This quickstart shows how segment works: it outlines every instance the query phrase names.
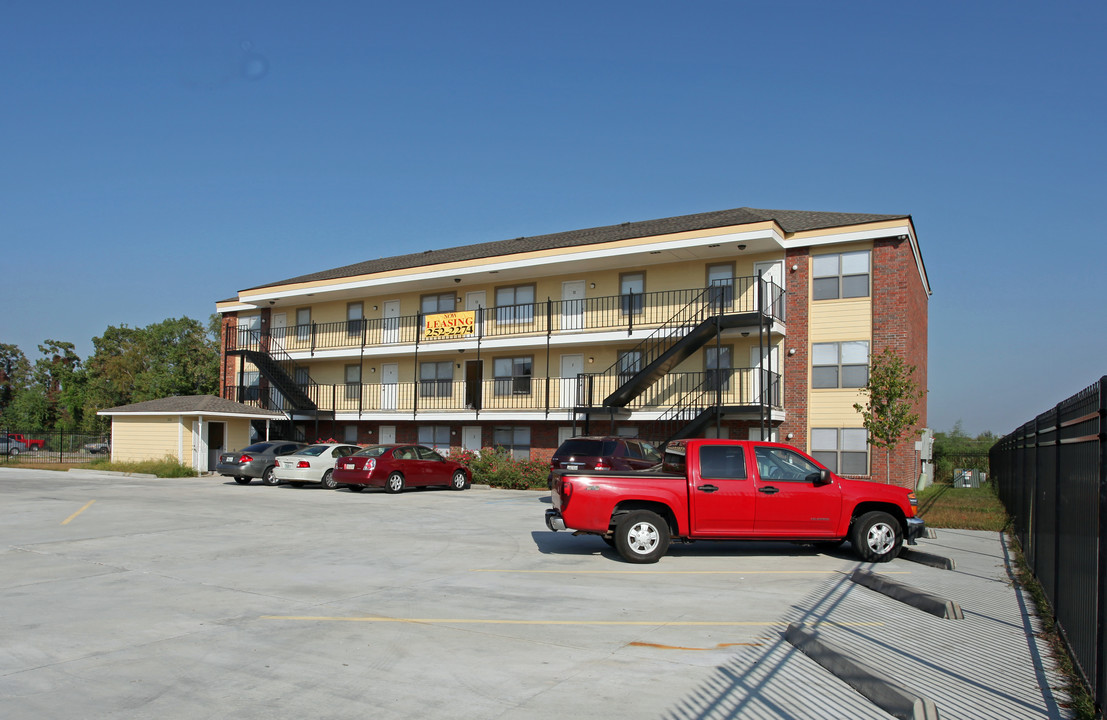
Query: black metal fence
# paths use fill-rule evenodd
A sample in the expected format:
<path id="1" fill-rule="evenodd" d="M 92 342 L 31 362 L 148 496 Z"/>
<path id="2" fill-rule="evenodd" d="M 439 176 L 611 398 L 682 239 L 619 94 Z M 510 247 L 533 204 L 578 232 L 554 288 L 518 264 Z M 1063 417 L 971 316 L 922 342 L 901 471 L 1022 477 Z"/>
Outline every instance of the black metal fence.
<path id="1" fill-rule="evenodd" d="M 1092 386 L 1062 402 L 1001 439 L 991 450 L 990 462 L 998 493 L 1013 520 L 1013 529 L 1031 569 L 1051 602 L 1058 626 L 1077 667 L 1094 694 L 1097 707 L 1102 714 L 1107 696 L 1107 663 L 1104 634 L 1107 627 L 1107 499 L 1107 375 Z"/>
<path id="2" fill-rule="evenodd" d="M 59 431 L 27 431 L 20 429 L 0 429 L 0 463 L 63 463 L 67 464 L 89 462 L 95 459 L 110 457 L 110 435 L 102 435 L 71 433 Z"/>

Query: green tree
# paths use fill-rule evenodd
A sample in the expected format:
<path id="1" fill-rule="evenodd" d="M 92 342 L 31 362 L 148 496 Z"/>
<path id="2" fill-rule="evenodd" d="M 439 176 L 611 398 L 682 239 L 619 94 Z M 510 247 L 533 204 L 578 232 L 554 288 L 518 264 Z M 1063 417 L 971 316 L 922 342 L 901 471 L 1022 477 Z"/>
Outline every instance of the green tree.
<path id="1" fill-rule="evenodd" d="M 31 368 L 30 363 L 20 348 L 16 345 L 0 343 L 0 422 L 8 423 L 8 410 L 17 396 L 27 388 L 30 380 Z"/>
<path id="2" fill-rule="evenodd" d="M 919 388 L 913 376 L 916 369 L 889 348 L 885 348 L 881 353 L 871 358 L 868 384 L 865 389 L 867 396 L 865 404 L 855 403 L 853 409 L 862 414 L 864 427 L 868 432 L 870 446 L 885 448 L 886 464 L 886 482 L 890 482 L 890 458 L 893 450 L 908 432 L 918 424 L 919 416 L 915 409 L 918 403 L 926 394 L 925 389 Z"/>

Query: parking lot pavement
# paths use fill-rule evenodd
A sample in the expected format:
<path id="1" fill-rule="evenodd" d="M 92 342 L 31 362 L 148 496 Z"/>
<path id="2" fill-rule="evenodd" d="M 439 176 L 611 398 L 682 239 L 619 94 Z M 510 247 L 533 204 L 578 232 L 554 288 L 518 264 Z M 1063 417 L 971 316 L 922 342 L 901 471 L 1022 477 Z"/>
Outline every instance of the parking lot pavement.
<path id="1" fill-rule="evenodd" d="M 802 622 L 937 702 L 943 718 L 1060 718 L 1059 701 L 1048 688 L 1060 685 L 1026 615 L 1025 600 L 1008 585 L 1003 544 L 997 534 L 942 531 L 924 549 L 956 558 L 957 571 L 943 571 L 900 560 L 873 568 L 844 553 L 829 555 L 782 543 L 702 543 L 675 546 L 656 566 L 627 565 L 599 539 L 546 531 L 543 520 L 548 494 L 481 489 L 408 491 L 400 495 L 249 485 L 218 477 L 164 480 L 0 468 L 0 718 L 188 717 L 559 718 L 570 716 L 697 718 L 888 718 L 884 712 L 782 640 L 787 622 Z M 964 608 L 964 621 L 941 620 L 848 581 L 859 566 L 953 597 Z"/>

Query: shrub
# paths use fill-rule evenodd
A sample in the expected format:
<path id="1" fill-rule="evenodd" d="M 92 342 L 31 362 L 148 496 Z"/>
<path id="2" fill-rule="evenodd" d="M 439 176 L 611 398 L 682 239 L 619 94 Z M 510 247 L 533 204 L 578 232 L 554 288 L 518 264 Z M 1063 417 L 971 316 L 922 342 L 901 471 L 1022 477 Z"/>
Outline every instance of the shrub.
<path id="1" fill-rule="evenodd" d="M 548 464 L 538 460 L 516 460 L 502 447 L 482 449 L 479 454 L 472 451 L 464 451 L 459 455 L 453 457 L 471 470 L 473 483 L 489 484 L 494 487 L 513 489 L 545 488 L 549 469 Z"/>
<path id="2" fill-rule="evenodd" d="M 169 456 L 167 456 L 159 460 L 149 460 L 137 462 L 112 462 L 106 459 L 94 461 L 87 466 L 91 469 L 155 475 L 160 478 L 196 477 L 197 473 L 194 469 Z"/>

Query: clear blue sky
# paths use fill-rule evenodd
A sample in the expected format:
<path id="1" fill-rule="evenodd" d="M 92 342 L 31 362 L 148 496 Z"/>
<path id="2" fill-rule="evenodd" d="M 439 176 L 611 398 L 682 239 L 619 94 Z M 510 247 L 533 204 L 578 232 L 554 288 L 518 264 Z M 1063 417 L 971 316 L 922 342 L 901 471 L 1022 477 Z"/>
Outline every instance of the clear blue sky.
<path id="1" fill-rule="evenodd" d="M 34 2 L 11 0 L 0 15 L 0 304 L 0 342 L 17 344 L 34 360 L 45 338 L 72 341 L 83 358 L 109 324 L 140 327 L 172 317 L 208 318 L 216 302 L 254 285 L 379 256 L 742 206 L 913 215 L 930 281 L 930 426 L 1004 433 L 1107 373 L 1105 209 L 1107 202 L 1107 2 L 952 2 L 412 2 Z"/>

